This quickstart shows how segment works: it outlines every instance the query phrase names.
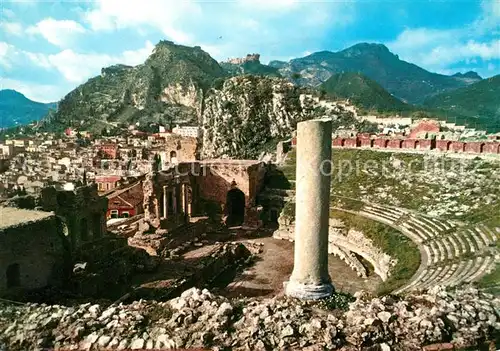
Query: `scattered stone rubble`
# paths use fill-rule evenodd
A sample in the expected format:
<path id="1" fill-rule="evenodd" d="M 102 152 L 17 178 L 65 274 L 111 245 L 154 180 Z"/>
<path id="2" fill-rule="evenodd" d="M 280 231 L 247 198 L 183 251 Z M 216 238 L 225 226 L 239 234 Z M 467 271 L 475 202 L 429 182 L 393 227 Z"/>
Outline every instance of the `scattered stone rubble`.
<path id="1" fill-rule="evenodd" d="M 179 348 L 202 347 L 217 349 L 230 348 L 235 350 L 296 349 L 318 350 L 325 349 L 359 350 L 378 345 L 375 349 L 390 350 L 421 350 L 421 345 L 448 342 L 457 347 L 472 346 L 500 336 L 500 298 L 469 288 L 454 292 L 448 292 L 437 286 L 429 291 L 409 295 L 403 299 L 388 296 L 380 298 L 370 298 L 364 293 L 356 293 L 357 300 L 350 304 L 348 311 L 326 309 L 326 303 L 306 303 L 284 297 L 276 297 L 264 300 L 252 299 L 239 299 L 231 300 L 194 288 L 184 291 L 181 296 L 167 302 L 136 301 L 128 305 L 118 305 L 104 306 L 88 304 L 69 307 L 54 305 L 50 306 L 36 304 L 20 305 L 6 304 L 0 305 L 0 349 L 2 344 L 10 350 L 40 350 L 46 347 L 53 347 L 57 350 L 77 350 Z"/>

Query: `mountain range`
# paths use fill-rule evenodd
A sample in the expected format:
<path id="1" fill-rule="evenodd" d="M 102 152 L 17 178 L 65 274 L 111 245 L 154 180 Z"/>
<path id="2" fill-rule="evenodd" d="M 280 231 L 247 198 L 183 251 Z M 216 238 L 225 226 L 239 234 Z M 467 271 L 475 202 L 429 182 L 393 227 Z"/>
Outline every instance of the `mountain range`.
<path id="1" fill-rule="evenodd" d="M 395 97 L 405 102 L 416 104 L 422 103 L 425 99 L 437 94 L 462 87 L 482 79 L 477 74 L 471 75 L 470 71 L 465 77 L 460 75 L 448 76 L 430 72 L 418 66 L 402 60 L 396 55 L 390 52 L 388 48 L 381 44 L 360 43 L 339 52 L 321 51 L 302 58 L 293 59 L 288 62 L 276 61 L 270 62 L 270 66 L 277 68 L 282 75 L 291 79 L 300 84 L 310 86 L 319 86 L 334 74 L 349 72 L 355 72 L 360 73 L 375 81 Z"/>
<path id="2" fill-rule="evenodd" d="M 9 89 L 0 90 L 0 128 L 12 127 L 18 125 L 24 125 L 38 120 L 47 115 L 50 109 L 55 109 L 58 103 L 42 103 L 33 101 L 29 99 L 22 94 L 14 90 Z"/>
<path id="3" fill-rule="evenodd" d="M 101 74 L 88 80 L 69 93 L 59 102 L 57 111 L 44 120 L 46 128 L 52 130 L 62 130 L 68 126 L 72 126 L 99 131 L 112 125 L 136 123 L 146 125 L 151 123 L 174 124 L 202 124 L 207 99 L 215 95 L 224 100 L 227 93 L 234 97 L 233 92 L 227 92 L 224 86 L 231 77 L 247 75 L 269 77 L 300 86 L 303 91 L 315 94 L 319 92 L 328 98 L 347 98 L 363 109 L 371 111 L 405 114 L 420 110 L 426 110 L 437 117 L 455 120 L 481 127 L 489 127 L 491 131 L 500 130 L 500 102 L 498 98 L 499 76 L 483 80 L 476 72 L 457 73 L 451 76 L 433 73 L 401 59 L 382 44 L 360 43 L 339 52 L 321 51 L 302 58 L 293 59 L 288 62 L 273 61 L 266 65 L 257 60 L 244 61 L 240 63 L 218 62 L 198 46 L 192 47 L 177 45 L 169 41 L 160 41 L 145 62 L 137 66 L 114 65 L 101 70 Z M 3 120 L 11 125 L 24 121 L 11 113 L 7 114 L 1 111 Z M 27 101 L 16 104 L 20 115 L 26 115 L 23 111 L 31 111 Z M 247 101 L 254 92 L 243 88 L 239 90 L 242 95 L 241 101 Z M 42 112 L 32 113 L 25 123 L 41 117 Z M 3 106 L 6 99 L 0 95 L 0 102 Z M 263 94 L 256 94 L 254 98 L 260 98 Z M 241 84 L 248 81 L 242 80 L 236 83 Z M 234 81 L 230 86 L 235 89 Z"/>

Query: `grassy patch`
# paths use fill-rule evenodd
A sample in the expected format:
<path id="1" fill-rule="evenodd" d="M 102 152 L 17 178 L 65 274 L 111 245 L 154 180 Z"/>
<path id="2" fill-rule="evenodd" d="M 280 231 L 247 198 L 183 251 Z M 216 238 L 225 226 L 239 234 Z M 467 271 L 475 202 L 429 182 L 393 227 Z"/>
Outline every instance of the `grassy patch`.
<path id="1" fill-rule="evenodd" d="M 500 199 L 497 192 L 500 187 L 500 163 L 477 159 L 457 159 L 444 156 L 402 153 L 383 152 L 363 149 L 334 149 L 332 159 L 333 165 L 331 195 L 376 203 L 403 207 L 441 218 L 456 219 L 470 224 L 487 221 L 500 212 Z M 296 177 L 296 152 L 294 148 L 288 155 L 287 161 L 280 168 L 281 174 L 292 184 Z M 355 204 L 346 202 L 347 208 L 355 209 Z M 496 216 L 500 222 L 500 216 Z"/>
<path id="2" fill-rule="evenodd" d="M 393 268 L 390 276 L 387 281 L 381 284 L 377 291 L 380 295 L 389 293 L 400 287 L 408 281 L 417 270 L 420 264 L 420 254 L 417 246 L 413 242 L 398 231 L 391 227 L 372 220 L 364 218 L 340 211 L 332 210 L 329 217 L 341 219 L 349 229 L 351 228 L 363 232 L 364 235 L 372 241 L 374 245 L 382 250 L 393 258 L 397 260 L 397 264 Z"/>

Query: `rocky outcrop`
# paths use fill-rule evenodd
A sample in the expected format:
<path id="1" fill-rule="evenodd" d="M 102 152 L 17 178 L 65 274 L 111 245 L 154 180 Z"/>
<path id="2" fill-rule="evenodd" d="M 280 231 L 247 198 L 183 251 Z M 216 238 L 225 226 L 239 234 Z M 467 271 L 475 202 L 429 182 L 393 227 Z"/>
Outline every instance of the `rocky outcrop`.
<path id="1" fill-rule="evenodd" d="M 123 304 L 107 306 L 87 304 L 69 307 L 56 305 L 51 306 L 34 304 L 20 305 L 1 304 L 0 309 L 0 345 L 10 350 L 39 350 L 51 346 L 56 350 L 78 348 L 82 350 L 155 348 L 162 349 L 208 347 L 218 350 L 225 348 L 236 350 L 305 350 L 339 349 L 344 350 L 372 350 L 376 349 L 402 351 L 421 350 L 423 345 L 448 342 L 451 347 L 462 348 L 474 346 L 499 336 L 500 328 L 499 317 L 500 299 L 473 289 L 468 289 L 451 293 L 438 287 L 422 293 L 410 295 L 403 299 L 385 297 L 372 299 L 363 293 L 356 294 L 357 300 L 350 304 L 347 311 L 337 309 L 333 314 L 330 308 L 346 306 L 348 299 L 341 294 L 321 303 L 305 303 L 284 297 L 277 297 L 263 300 L 251 299 L 240 299 L 230 300 L 214 295 L 207 290 L 191 289 L 186 291 L 179 297 L 167 302 L 136 301 L 128 305 Z"/>
<path id="2" fill-rule="evenodd" d="M 231 58 L 227 60 L 227 63 L 239 65 L 247 62 L 257 61 L 257 63 L 260 59 L 260 54 L 247 54 L 247 56 L 242 58 Z"/>
<path id="3" fill-rule="evenodd" d="M 206 99 L 203 115 L 203 126 L 204 130 L 203 145 L 203 156 L 210 158 L 220 157 L 225 155 L 237 158 L 249 159 L 257 157 L 263 145 L 276 139 L 288 137 L 296 127 L 297 122 L 312 118 L 314 114 L 314 104 L 312 98 L 300 99 L 304 91 L 285 80 L 278 78 L 247 76 L 241 76 L 226 80 L 221 88 L 212 90 Z"/>
<path id="4" fill-rule="evenodd" d="M 69 93 L 60 102 L 56 113 L 47 123 L 46 128 L 63 128 L 76 125 L 82 128 L 90 128 L 100 132 L 107 122 L 146 122 L 175 123 L 181 121 L 190 121 L 195 123 L 199 121 L 204 91 L 208 90 L 215 79 L 225 77 L 226 73 L 213 58 L 199 47 L 189 47 L 175 44 L 168 41 L 160 41 L 155 47 L 152 53 L 144 63 L 134 67 L 117 65 L 103 69 L 100 76 L 92 78 Z"/>

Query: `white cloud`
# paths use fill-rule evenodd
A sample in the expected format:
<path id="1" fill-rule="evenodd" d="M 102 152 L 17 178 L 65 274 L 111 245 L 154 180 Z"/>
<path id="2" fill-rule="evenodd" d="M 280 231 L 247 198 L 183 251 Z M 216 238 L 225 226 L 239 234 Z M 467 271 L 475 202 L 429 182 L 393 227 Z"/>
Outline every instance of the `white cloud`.
<path id="1" fill-rule="evenodd" d="M 30 27 L 25 31 L 29 34 L 41 35 L 50 43 L 60 47 L 64 47 L 71 43 L 75 36 L 86 32 L 85 28 L 77 22 L 72 20 L 56 20 L 52 18 L 47 18 Z"/>
<path id="2" fill-rule="evenodd" d="M 195 1 L 187 0 L 182 1 L 174 0 L 151 0 L 147 1 L 133 0 L 126 1 L 118 0 L 98 0 L 96 8 L 87 12 L 84 17 L 94 31 L 105 30 L 111 30 L 129 27 L 151 26 L 158 29 L 170 39 L 178 43 L 190 43 L 193 38 L 183 31 L 179 29 L 182 20 L 188 17 L 191 18 L 201 14 L 201 8 Z"/>
<path id="3" fill-rule="evenodd" d="M 36 53 L 25 52 L 26 56 L 35 64 L 46 69 L 56 70 L 60 72 L 67 81 L 74 83 L 82 83 L 87 79 L 99 73 L 101 68 L 114 64 L 136 65 L 142 63 L 152 52 L 154 45 L 148 40 L 144 47 L 137 50 L 131 50 L 125 51 L 119 55 L 112 55 L 92 53 L 78 53 L 70 49 L 64 50 L 56 54 L 47 55 Z"/>
<path id="4" fill-rule="evenodd" d="M 21 24 L 17 22 L 2 22 L 4 23 L 0 23 L 0 28 L 7 33 L 13 35 L 18 36 L 22 35 L 23 32 L 23 28 Z"/>
<path id="5" fill-rule="evenodd" d="M 488 42 L 481 42 L 474 40 L 468 40 L 460 30 L 435 30 L 423 28 L 418 28 L 413 30 L 406 30 L 399 35 L 396 40 L 387 44 L 392 51 L 398 54 L 404 59 L 419 64 L 431 66 L 442 67 L 455 62 L 465 60 L 472 63 L 475 58 L 480 58 L 486 60 L 500 59 L 500 40 L 492 40 Z"/>
<path id="6" fill-rule="evenodd" d="M 249 8 L 254 10 L 277 11 L 287 11 L 299 5 L 299 1 L 295 0 L 239 0 L 239 4 L 244 7 Z"/>
<path id="7" fill-rule="evenodd" d="M 19 52 L 14 46 L 9 44 L 5 42 L 0 42 L 0 66 L 4 68 L 3 69 L 7 70 L 7 69 L 11 68 L 16 61 L 19 54 Z"/>
<path id="8" fill-rule="evenodd" d="M 12 79 L 0 77 L 0 85 L 1 89 L 12 89 L 17 91 L 21 93 L 30 99 L 35 101 L 48 103 L 58 101 L 65 92 L 65 87 L 53 85 L 40 84 L 32 82 L 23 81 Z"/>

